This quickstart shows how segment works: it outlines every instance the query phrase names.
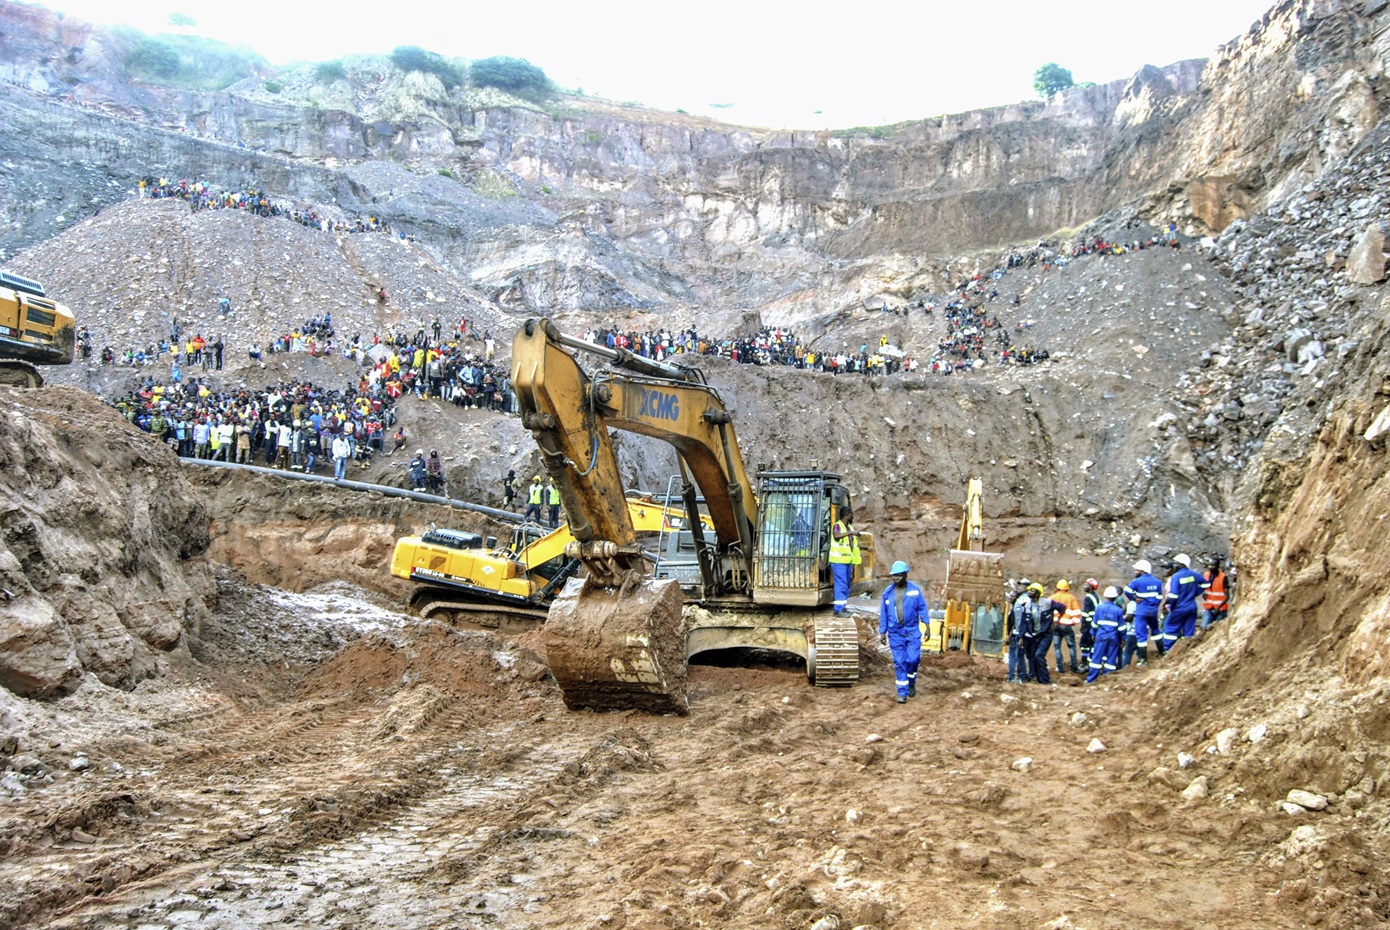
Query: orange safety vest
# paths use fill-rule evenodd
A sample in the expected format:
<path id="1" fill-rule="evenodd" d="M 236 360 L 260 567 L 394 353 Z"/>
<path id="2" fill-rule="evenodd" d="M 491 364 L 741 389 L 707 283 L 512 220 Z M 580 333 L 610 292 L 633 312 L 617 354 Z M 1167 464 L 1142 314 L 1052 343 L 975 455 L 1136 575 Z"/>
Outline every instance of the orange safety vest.
<path id="1" fill-rule="evenodd" d="M 1070 591 L 1062 591 L 1058 590 L 1050 597 L 1054 601 L 1060 603 L 1064 606 L 1064 612 L 1062 617 L 1058 622 L 1064 626 L 1074 626 L 1080 623 L 1083 615 L 1080 603 Z"/>
<path id="2" fill-rule="evenodd" d="M 1203 600 L 1203 608 L 1207 610 L 1224 610 L 1227 605 L 1226 576 L 1224 572 L 1218 571 L 1214 577 L 1209 580 L 1209 585 Z"/>

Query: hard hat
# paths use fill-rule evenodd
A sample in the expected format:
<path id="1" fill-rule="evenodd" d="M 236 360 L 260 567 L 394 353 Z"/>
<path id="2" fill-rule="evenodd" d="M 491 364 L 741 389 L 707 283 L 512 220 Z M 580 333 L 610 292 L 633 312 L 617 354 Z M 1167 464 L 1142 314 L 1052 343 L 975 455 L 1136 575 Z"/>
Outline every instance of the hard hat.
<path id="1" fill-rule="evenodd" d="M 1056 589 L 1060 591 L 1068 591 L 1070 586 L 1068 579 L 1059 579 L 1056 585 Z"/>
<path id="2" fill-rule="evenodd" d="M 1099 583 L 1097 579 L 1092 577 L 1093 578 L 1087 578 L 1085 582 L 1085 586 L 1092 589 L 1096 589 L 1099 588 Z"/>
<path id="3" fill-rule="evenodd" d="M 533 481 L 538 481 L 542 480 L 540 475 L 536 475 L 533 477 Z"/>
<path id="4" fill-rule="evenodd" d="M 298 428 L 302 426 L 302 424 L 300 420 L 295 420 L 293 423 L 294 427 Z"/>
<path id="5" fill-rule="evenodd" d="M 1113 585 L 1107 587 L 1104 591 L 1102 597 L 1107 600 L 1113 600 L 1117 598 L 1119 594 L 1118 590 Z"/>
<path id="6" fill-rule="evenodd" d="M 1044 593 L 1044 587 L 1039 583 L 1034 582 L 1028 586 L 1028 591 L 1035 591 L 1040 594 Z"/>
<path id="7" fill-rule="evenodd" d="M 417 449 L 415 453 L 416 456 L 423 456 L 424 454 L 423 450 L 421 449 Z"/>
<path id="8" fill-rule="evenodd" d="M 1140 559 L 1134 563 L 1133 568 L 1138 571 L 1145 573 L 1148 573 L 1152 571 L 1152 565 L 1147 559 Z"/>
<path id="9" fill-rule="evenodd" d="M 894 562 L 890 570 L 891 575 L 907 574 L 910 570 L 908 565 L 905 561 L 899 560 Z"/>
<path id="10" fill-rule="evenodd" d="M 1184 566 L 1190 568 L 1191 560 L 1187 554 L 1183 553 L 1184 554 L 1178 554 L 1174 559 L 1175 562 Z"/>

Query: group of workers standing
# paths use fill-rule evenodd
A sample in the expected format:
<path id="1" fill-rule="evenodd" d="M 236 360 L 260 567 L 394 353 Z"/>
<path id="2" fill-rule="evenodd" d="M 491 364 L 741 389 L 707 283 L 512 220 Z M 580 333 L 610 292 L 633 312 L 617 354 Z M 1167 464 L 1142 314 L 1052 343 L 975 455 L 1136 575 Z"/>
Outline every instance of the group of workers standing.
<path id="1" fill-rule="evenodd" d="M 527 491 L 527 503 L 524 515 L 526 521 L 542 522 L 542 506 L 548 508 L 546 524 L 552 528 L 558 527 L 561 502 L 561 495 L 553 477 L 549 478 L 543 483 L 540 475 L 534 475 Z M 509 470 L 503 481 L 505 507 L 510 510 L 514 506 L 517 494 L 517 478 L 514 470 Z"/>
<path id="2" fill-rule="evenodd" d="M 1167 581 L 1159 580 L 1146 558 L 1134 562 L 1134 577 L 1122 589 L 1112 585 L 1102 589 L 1097 578 L 1086 578 L 1080 600 L 1072 591 L 1068 579 L 1059 579 L 1050 595 L 1042 584 L 1023 579 L 1008 616 L 1008 681 L 1050 684 L 1049 657 L 1053 656 L 1057 673 L 1081 673 L 1084 664 L 1087 684 L 1136 662 L 1141 667 L 1149 664 L 1151 643 L 1162 656 L 1181 639 L 1197 635 L 1199 614 L 1203 631 L 1227 616 L 1233 580 L 1222 569 L 1220 559 L 1210 559 L 1206 574 L 1193 570 L 1190 557 L 1182 553 L 1174 558 Z M 920 586 L 908 580 L 909 565 L 899 560 L 890 567 L 891 582 L 882 592 L 879 613 L 879 642 L 892 650 L 897 703 L 915 696 L 924 625 L 931 623 L 927 600 Z M 847 580 L 842 595 L 839 577 L 836 573 L 835 613 L 842 613 L 848 592 Z M 853 541 L 853 526 L 846 521 L 844 538 Z M 832 574 L 836 566 L 832 541 Z"/>
<path id="3" fill-rule="evenodd" d="M 1050 596 L 1040 583 L 1027 583 L 1014 602 L 1010 615 L 1008 680 L 1051 684 L 1048 657 L 1054 653 L 1057 673 L 1063 673 L 1063 645 L 1067 646 L 1070 673 L 1081 672 L 1078 657 L 1086 664 L 1086 682 L 1093 682 L 1101 676 L 1125 668 L 1136 660 L 1139 667 L 1149 664 L 1151 643 L 1161 657 L 1181 639 L 1196 636 L 1199 613 L 1203 631 L 1227 616 L 1231 582 L 1217 558 L 1211 560 L 1205 575 L 1193 569 L 1189 555 L 1176 555 L 1166 582 L 1154 575 L 1152 563 L 1143 558 L 1134 563 L 1134 577 L 1122 589 L 1112 585 L 1101 590 L 1098 579 L 1087 578 L 1080 602 L 1072 592 L 1066 579 L 1060 579 Z"/>

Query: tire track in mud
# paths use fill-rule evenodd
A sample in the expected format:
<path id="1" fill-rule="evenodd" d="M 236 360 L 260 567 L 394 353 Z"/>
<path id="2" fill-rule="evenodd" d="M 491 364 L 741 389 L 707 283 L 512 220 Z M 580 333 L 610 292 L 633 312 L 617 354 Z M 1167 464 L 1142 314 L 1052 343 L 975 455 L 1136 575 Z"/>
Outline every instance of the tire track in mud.
<path id="1" fill-rule="evenodd" d="M 55 821 L 50 847 L 0 867 L 0 882 L 15 890 L 10 905 L 0 915 L 0 927 L 128 927 L 137 913 L 140 927 L 180 926 L 197 916 L 201 926 L 272 926 L 286 914 L 320 927 L 357 926 L 368 912 L 383 926 L 410 926 L 411 909 L 436 901 L 420 913 L 420 926 L 436 926 L 444 913 L 489 912 L 488 898 L 471 905 L 426 889 L 441 863 L 469 862 L 499 838 L 514 835 L 543 803 L 535 799 L 583 768 L 583 760 L 609 742 L 603 732 L 582 735 L 532 720 L 470 730 L 464 714 L 447 714 L 453 700 L 426 686 L 401 695 L 389 708 L 310 704 L 306 715 L 293 707 L 208 729 L 232 745 L 204 757 L 152 791 L 134 795 L 123 818 L 80 801 L 61 822 L 78 821 L 105 834 L 88 847 L 72 842 L 72 832 Z M 255 765 L 273 755 L 269 774 Z"/>

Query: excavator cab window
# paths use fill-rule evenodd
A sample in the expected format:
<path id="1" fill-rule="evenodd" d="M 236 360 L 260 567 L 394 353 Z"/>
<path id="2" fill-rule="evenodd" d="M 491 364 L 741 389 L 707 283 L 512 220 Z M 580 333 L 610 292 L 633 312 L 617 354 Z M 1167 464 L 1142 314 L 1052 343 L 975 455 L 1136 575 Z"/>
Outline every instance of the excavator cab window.
<path id="1" fill-rule="evenodd" d="M 817 475 L 789 473 L 785 474 L 763 473 L 759 496 L 759 536 L 755 587 L 813 589 L 819 586 L 819 567 L 821 551 L 828 545 L 829 514 L 821 481 Z"/>

